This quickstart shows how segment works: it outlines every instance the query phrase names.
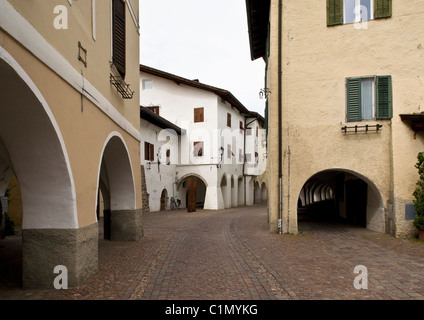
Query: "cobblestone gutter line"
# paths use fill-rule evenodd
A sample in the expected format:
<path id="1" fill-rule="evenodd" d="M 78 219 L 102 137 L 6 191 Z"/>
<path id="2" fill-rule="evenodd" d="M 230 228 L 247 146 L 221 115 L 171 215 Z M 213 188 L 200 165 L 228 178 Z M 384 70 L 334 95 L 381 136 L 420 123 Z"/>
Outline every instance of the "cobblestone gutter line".
<path id="1" fill-rule="evenodd" d="M 235 220 L 238 218 L 233 218 L 226 226 L 225 231 L 226 237 L 228 240 L 228 247 L 229 254 L 233 259 L 236 266 L 237 267 L 247 283 L 252 281 L 255 286 L 257 292 L 251 292 L 252 296 L 252 299 L 266 299 L 289 300 L 293 299 L 284 286 L 278 279 L 278 277 L 274 271 L 264 261 L 257 257 L 242 238 L 235 228 Z M 255 275 L 259 272 L 260 277 Z"/>

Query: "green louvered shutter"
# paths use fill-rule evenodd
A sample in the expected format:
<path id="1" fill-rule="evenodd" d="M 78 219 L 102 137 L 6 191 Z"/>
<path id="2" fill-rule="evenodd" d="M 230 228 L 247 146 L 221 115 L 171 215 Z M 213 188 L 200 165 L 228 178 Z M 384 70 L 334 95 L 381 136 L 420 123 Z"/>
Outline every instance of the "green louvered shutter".
<path id="1" fill-rule="evenodd" d="M 347 108 L 346 113 L 346 118 L 347 122 L 353 122 L 362 120 L 361 113 L 361 82 L 360 78 L 348 78 L 346 84 L 346 100 L 347 98 L 346 104 Z"/>
<path id="2" fill-rule="evenodd" d="M 343 24 L 343 0 L 327 0 L 327 26 L 331 26 L 336 25 Z"/>
<path id="3" fill-rule="evenodd" d="M 382 18 L 388 18 L 392 16 L 392 0 L 375 0 L 375 8 L 374 17 L 375 19 Z"/>
<path id="4" fill-rule="evenodd" d="M 393 114 L 392 99 L 392 85 L 391 76 L 378 76 L 376 80 L 376 117 L 378 120 L 385 119 L 391 119 Z"/>

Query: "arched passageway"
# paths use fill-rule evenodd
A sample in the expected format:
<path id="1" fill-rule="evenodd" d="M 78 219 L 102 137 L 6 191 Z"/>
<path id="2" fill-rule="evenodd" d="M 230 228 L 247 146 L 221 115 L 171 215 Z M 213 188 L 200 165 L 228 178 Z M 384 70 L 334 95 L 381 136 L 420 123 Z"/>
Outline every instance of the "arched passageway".
<path id="1" fill-rule="evenodd" d="M 70 235 L 75 233 L 78 226 L 77 208 L 75 187 L 70 162 L 60 129 L 47 102 L 36 85 L 13 57 L 0 47 L 0 173 L 0 195 L 4 196 L 7 187 L 11 179 L 15 175 L 19 181 L 22 203 L 22 231 L 25 239 L 22 251 L 23 287 L 44 287 L 52 284 L 45 279 L 50 278 L 53 266 L 66 263 L 70 266 L 77 264 L 73 255 L 64 253 L 62 247 L 51 243 L 51 237 L 59 233 Z M 96 262 L 94 258 L 92 263 L 85 263 L 86 267 L 96 270 Z M 74 283 L 80 280 L 78 273 L 69 281 Z M 69 242 L 69 250 L 78 251 Z"/>
<path id="2" fill-rule="evenodd" d="M 133 236 L 127 228 L 122 228 L 122 224 L 126 224 L 126 220 L 131 218 L 131 212 L 135 210 L 136 202 L 135 188 L 130 157 L 123 138 L 119 133 L 114 132 L 107 138 L 103 151 L 99 173 L 99 178 L 97 202 L 97 208 L 103 207 L 103 219 L 104 239 L 111 240 L 124 240 Z M 101 217 L 101 213 L 97 212 L 97 218 Z M 122 231 L 126 229 L 126 234 Z M 133 233 L 138 233 L 135 229 Z"/>
<path id="3" fill-rule="evenodd" d="M 177 190 L 183 197 L 182 201 L 182 205 L 186 207 L 188 212 L 196 212 L 197 208 L 204 208 L 205 201 L 206 197 L 207 185 L 205 180 L 200 175 L 194 174 L 187 174 L 181 178 L 177 184 Z"/>
<path id="4" fill-rule="evenodd" d="M 349 170 L 335 169 L 322 171 L 316 174 L 306 181 L 299 195 L 298 202 L 298 219 L 299 225 L 304 221 L 308 220 L 323 221 L 340 221 L 381 232 L 385 232 L 385 224 L 384 207 L 381 195 L 374 183 L 358 173 Z"/>

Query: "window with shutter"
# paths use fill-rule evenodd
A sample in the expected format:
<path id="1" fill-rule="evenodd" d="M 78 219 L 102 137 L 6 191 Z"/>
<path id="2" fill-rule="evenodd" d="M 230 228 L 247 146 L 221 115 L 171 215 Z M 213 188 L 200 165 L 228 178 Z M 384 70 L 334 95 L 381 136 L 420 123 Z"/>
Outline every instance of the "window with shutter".
<path id="1" fill-rule="evenodd" d="M 123 78 L 125 77 L 126 67 L 126 17 L 125 2 L 122 0 L 113 0 L 113 9 L 112 7 L 113 15 L 113 20 L 112 24 L 113 32 L 113 38 L 112 42 L 113 52 L 113 56 L 112 61 L 116 68 Z"/>
<path id="2" fill-rule="evenodd" d="M 231 114 L 229 113 L 227 113 L 227 126 L 230 127 L 231 127 Z"/>
<path id="3" fill-rule="evenodd" d="M 144 159 L 147 161 L 154 161 L 154 145 L 147 142 L 145 142 L 144 145 Z"/>
<path id="4" fill-rule="evenodd" d="M 343 24 L 354 23 L 382 18 L 388 18 L 392 16 L 392 0 L 327 0 L 327 26 L 331 26 Z"/>
<path id="5" fill-rule="evenodd" d="M 346 122 L 353 122 L 376 119 L 378 120 L 391 119 L 393 114 L 392 99 L 392 85 L 391 76 L 378 76 L 374 78 L 365 77 L 361 78 L 348 78 L 346 81 Z"/>
<path id="6" fill-rule="evenodd" d="M 194 111 L 194 122 L 196 123 L 200 122 L 204 122 L 204 108 L 195 108 Z"/>

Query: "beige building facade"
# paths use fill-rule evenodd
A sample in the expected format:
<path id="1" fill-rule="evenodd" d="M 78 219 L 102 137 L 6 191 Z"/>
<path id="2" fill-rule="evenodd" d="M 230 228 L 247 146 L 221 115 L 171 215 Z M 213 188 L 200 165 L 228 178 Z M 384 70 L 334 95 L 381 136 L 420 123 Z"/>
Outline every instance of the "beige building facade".
<path id="1" fill-rule="evenodd" d="M 136 240 L 142 235 L 141 216 L 142 201 L 141 194 L 139 111 L 139 42 L 138 1 L 126 0 L 97 1 L 45 0 L 40 1 L 0 0 L 0 172 L 0 195 L 4 194 L 11 179 L 15 176 L 19 182 L 23 208 L 22 232 L 23 240 L 23 287 L 52 288 L 56 275 L 53 269 L 60 264 L 67 268 L 69 286 L 78 285 L 98 270 L 98 238 L 99 198 L 103 200 L 111 240 Z"/>
<path id="2" fill-rule="evenodd" d="M 284 233 L 298 233 L 300 214 L 308 209 L 314 209 L 379 232 L 392 234 L 397 237 L 414 237 L 417 231 L 412 224 L 414 216 L 412 195 L 418 176 L 415 166 L 417 155 L 423 148 L 424 137 L 419 129 L 422 122 L 424 66 L 419 62 L 423 60 L 424 30 L 420 27 L 424 14 L 424 3 L 418 0 L 398 1 L 384 0 L 270 1 L 246 0 L 252 59 L 263 58 L 267 64 L 266 86 L 270 91 L 267 114 L 268 122 L 268 167 L 269 179 L 268 196 L 270 231 Z"/>

